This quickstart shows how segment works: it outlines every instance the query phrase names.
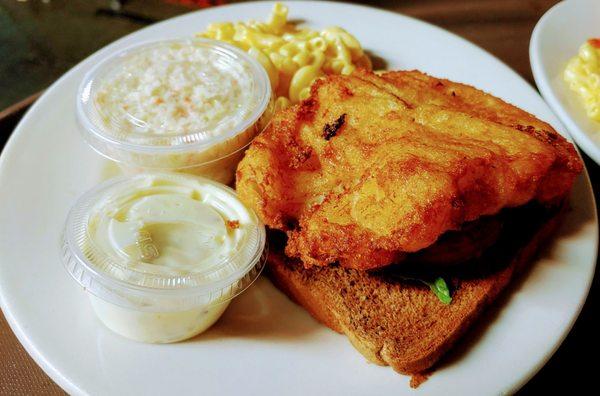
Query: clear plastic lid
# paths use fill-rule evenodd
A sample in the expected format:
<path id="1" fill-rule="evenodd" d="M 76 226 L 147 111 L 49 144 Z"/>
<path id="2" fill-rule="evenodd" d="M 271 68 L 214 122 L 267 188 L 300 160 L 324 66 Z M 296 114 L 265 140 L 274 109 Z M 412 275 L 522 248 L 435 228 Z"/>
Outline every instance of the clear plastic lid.
<path id="1" fill-rule="evenodd" d="M 152 311 L 184 310 L 199 305 L 211 305 L 225 302 L 240 294 L 257 278 L 264 266 L 267 252 L 264 226 L 253 212 L 241 203 L 232 189 L 210 180 L 190 175 L 159 173 L 117 178 L 103 183 L 82 196 L 72 208 L 66 222 L 62 244 L 62 253 L 64 265 L 73 278 L 89 292 L 107 301 L 124 307 Z M 186 247 L 181 245 L 187 233 L 193 234 L 186 257 Z M 152 227 L 166 227 L 154 236 Z M 153 237 L 157 246 L 150 242 Z M 223 233 L 222 226 L 228 227 Z"/>
<path id="2" fill-rule="evenodd" d="M 271 91 L 268 75 L 260 63 L 241 50 L 221 42 L 204 39 L 187 38 L 143 43 L 125 49 L 103 60 L 86 75 L 79 88 L 77 99 L 78 118 L 83 127 L 82 131 L 89 144 L 102 155 L 119 162 L 131 162 L 127 155 L 154 155 L 200 151 L 233 139 L 239 134 L 254 126 L 269 104 Z M 231 151 L 240 150 L 239 145 L 231 144 Z M 221 148 L 221 157 L 231 153 Z"/>

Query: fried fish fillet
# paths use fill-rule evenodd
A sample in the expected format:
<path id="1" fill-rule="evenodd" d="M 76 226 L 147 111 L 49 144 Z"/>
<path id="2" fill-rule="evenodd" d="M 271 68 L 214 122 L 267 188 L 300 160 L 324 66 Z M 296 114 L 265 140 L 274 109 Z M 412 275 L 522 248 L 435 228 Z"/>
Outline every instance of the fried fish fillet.
<path id="1" fill-rule="evenodd" d="M 275 115 L 271 124 L 252 144 L 238 168 L 236 186 L 240 198 L 256 211 L 269 227 L 285 231 L 288 235 L 287 256 L 301 258 L 305 266 L 326 265 L 336 262 L 345 267 L 364 269 L 376 268 L 401 260 L 405 254 L 418 251 L 431 245 L 445 232 L 458 229 L 466 222 L 535 200 L 548 205 L 562 201 L 583 165 L 574 148 L 549 125 L 529 114 L 490 95 L 469 86 L 431 77 L 419 72 L 390 72 L 379 76 L 370 72 L 359 71 L 350 76 L 329 76 L 315 83 L 307 100 Z"/>

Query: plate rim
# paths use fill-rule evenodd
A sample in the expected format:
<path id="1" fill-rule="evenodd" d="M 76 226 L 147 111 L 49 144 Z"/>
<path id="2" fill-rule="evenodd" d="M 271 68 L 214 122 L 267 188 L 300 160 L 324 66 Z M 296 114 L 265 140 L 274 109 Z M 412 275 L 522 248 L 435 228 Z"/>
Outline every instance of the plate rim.
<path id="1" fill-rule="evenodd" d="M 188 18 L 192 15 L 208 11 L 216 7 L 186 13 L 152 24 L 128 34 L 108 44 L 89 55 L 67 71 L 47 88 L 41 96 L 27 111 L 10 135 L 0 155 L 0 185 L 4 178 L 8 176 L 5 165 L 16 152 L 14 147 L 24 134 L 23 127 L 48 98 L 50 92 L 54 91 L 57 85 L 81 68 L 89 59 L 118 44 L 143 31 L 154 28 L 158 25 L 170 23 L 180 18 Z M 592 217 L 596 226 L 593 235 L 596 247 L 593 258 L 592 273 L 587 279 L 587 283 L 576 313 L 560 336 L 555 339 L 553 347 L 519 382 L 515 381 L 510 388 L 512 392 L 516 392 L 530 380 L 553 356 L 570 332 L 572 327 L 577 320 L 587 299 L 596 269 L 598 250 L 598 219 L 597 208 L 593 188 L 585 163 L 582 175 L 585 191 L 593 205 Z M 540 99 L 545 99 L 520 75 L 501 60 L 481 47 L 458 35 L 428 22 L 400 13 L 366 5 L 331 1 L 302 0 L 291 3 L 309 6 L 316 4 L 339 7 L 361 8 L 369 11 L 392 15 L 398 18 L 409 20 L 414 23 L 425 25 L 440 33 L 447 35 L 487 57 L 491 58 L 522 84 L 529 86 Z M 37 350 L 11 312 L 4 301 L 2 289 L 0 287 L 0 306 L 11 329 L 27 352 L 52 380 L 69 393 L 86 394 L 88 393 L 60 373 L 41 352 Z M 218 6 L 218 8 L 233 8 L 267 3 L 271 4 L 275 1 L 251 1 L 253 2 L 237 3 Z M 563 126 L 564 121 L 558 116 L 558 125 L 564 128 L 558 131 L 569 140 L 573 139 L 568 129 Z M 550 9 L 544 16 L 553 9 L 567 2 L 561 2 Z M 545 101 L 550 110 L 554 109 Z"/>

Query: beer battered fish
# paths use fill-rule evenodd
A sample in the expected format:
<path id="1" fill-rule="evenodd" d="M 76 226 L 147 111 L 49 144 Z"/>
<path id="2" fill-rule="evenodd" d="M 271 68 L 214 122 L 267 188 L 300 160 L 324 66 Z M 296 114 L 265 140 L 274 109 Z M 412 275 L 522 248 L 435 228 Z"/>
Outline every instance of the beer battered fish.
<path id="1" fill-rule="evenodd" d="M 381 267 L 401 260 L 405 254 L 418 251 L 431 245 L 446 231 L 459 229 L 463 223 L 498 213 L 502 208 L 520 206 L 534 200 L 546 205 L 558 204 L 564 199 L 582 168 L 582 163 L 574 148 L 549 125 L 522 110 L 469 86 L 431 77 L 419 72 L 390 72 L 379 76 L 367 71 L 358 71 L 350 76 L 329 76 L 314 83 L 308 100 L 276 114 L 268 129 L 255 139 L 238 168 L 236 186 L 240 198 L 253 208 L 269 227 L 285 231 L 288 235 L 286 255 L 300 258 L 306 267 L 336 263 L 346 267 L 364 269 Z"/>

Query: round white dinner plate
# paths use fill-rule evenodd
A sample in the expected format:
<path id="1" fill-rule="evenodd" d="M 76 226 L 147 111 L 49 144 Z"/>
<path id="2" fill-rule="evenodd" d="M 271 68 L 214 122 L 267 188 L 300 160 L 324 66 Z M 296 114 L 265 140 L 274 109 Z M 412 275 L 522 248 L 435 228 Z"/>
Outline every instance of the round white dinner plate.
<path id="1" fill-rule="evenodd" d="M 558 116 L 576 142 L 596 163 L 600 164 L 600 122 L 593 121 L 587 115 L 583 106 L 577 94 L 570 90 L 568 86 L 563 80 L 562 75 L 568 61 L 577 54 L 581 45 L 589 38 L 600 37 L 600 0 L 566 0 L 556 5 L 541 18 L 534 29 L 530 43 L 530 60 L 533 74 L 537 85 L 543 97 Z"/>
<path id="2" fill-rule="evenodd" d="M 146 40 L 191 35 L 204 29 L 211 21 L 265 19 L 273 4 L 265 2 L 218 7 L 178 17 L 143 29 L 112 44 L 85 60 L 53 84 L 28 112 L 11 137 L 0 159 L 0 303 L 9 323 L 29 353 L 61 387 L 73 394 L 169 394 L 244 395 L 463 394 L 497 394 L 515 391 L 540 369 L 561 343 L 574 322 L 586 298 L 595 267 L 597 240 L 597 221 L 590 183 L 585 173 L 578 180 L 572 194 L 572 208 L 556 240 L 547 247 L 530 272 L 521 278 L 480 324 L 428 380 L 415 391 L 408 387 L 409 378 L 395 373 L 392 369 L 367 363 L 345 338 L 322 326 L 273 287 L 264 277 L 233 303 L 220 321 L 208 332 L 189 341 L 165 346 L 134 343 L 110 332 L 95 317 L 82 290 L 70 278 L 59 261 L 59 236 L 66 214 L 77 197 L 100 181 L 107 163 L 85 145 L 78 132 L 75 115 L 75 93 L 82 76 L 99 60 L 122 47 Z M 553 124 L 563 134 L 564 129 L 534 89 L 509 68 L 479 48 L 439 28 L 400 15 L 360 6 L 325 2 L 290 2 L 290 17 L 316 27 L 339 25 L 353 33 L 371 53 L 386 60 L 389 69 L 419 69 L 435 75 L 470 83 L 503 98 Z"/>

